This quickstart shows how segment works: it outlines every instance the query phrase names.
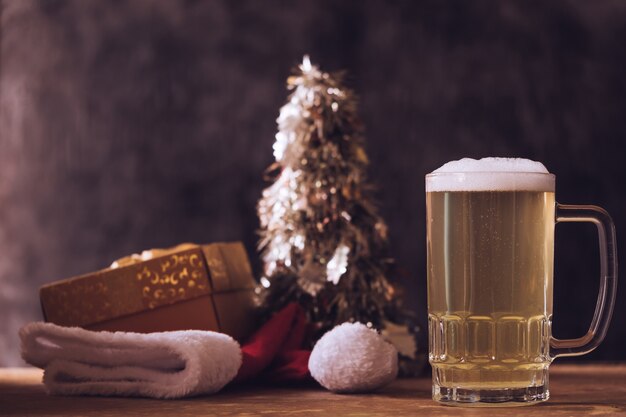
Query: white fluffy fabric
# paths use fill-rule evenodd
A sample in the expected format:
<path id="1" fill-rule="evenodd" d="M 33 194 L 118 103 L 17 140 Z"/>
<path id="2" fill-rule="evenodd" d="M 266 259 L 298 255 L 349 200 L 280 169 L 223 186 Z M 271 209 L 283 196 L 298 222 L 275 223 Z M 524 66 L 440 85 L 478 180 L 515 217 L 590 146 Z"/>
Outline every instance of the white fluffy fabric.
<path id="1" fill-rule="evenodd" d="M 217 392 L 235 377 L 241 364 L 241 351 L 238 343 L 229 336 L 216 332 L 192 330 L 145 334 L 118 332 L 97 332 L 76 328 L 61 327 L 50 323 L 35 322 L 24 326 L 20 331 L 22 356 L 25 361 L 45 370 L 43 381 L 48 392 L 52 394 L 74 395 L 139 396 L 158 398 L 176 398 Z"/>
<path id="2" fill-rule="evenodd" d="M 333 392 L 366 392 L 382 387 L 395 379 L 398 371 L 398 354 L 396 348 L 385 340 L 374 330 L 360 323 L 344 323 L 327 332 L 316 344 L 310 357 L 308 366 L 312 376 L 323 386 Z"/>

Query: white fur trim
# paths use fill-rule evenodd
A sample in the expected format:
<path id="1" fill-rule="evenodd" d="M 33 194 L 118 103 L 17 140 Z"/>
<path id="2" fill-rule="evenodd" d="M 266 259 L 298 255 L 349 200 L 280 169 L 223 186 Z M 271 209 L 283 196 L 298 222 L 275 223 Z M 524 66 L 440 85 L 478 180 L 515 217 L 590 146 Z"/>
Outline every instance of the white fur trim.
<path id="1" fill-rule="evenodd" d="M 64 395 L 97 395 L 142 396 L 158 398 L 176 398 L 217 392 L 235 377 L 241 365 L 241 351 L 238 343 L 229 336 L 216 332 L 192 330 L 143 334 L 119 332 L 97 332 L 76 328 L 61 327 L 50 323 L 35 322 L 25 326 L 19 331 L 23 359 L 32 365 L 45 369 L 43 381 L 49 393 Z"/>
<path id="2" fill-rule="evenodd" d="M 397 361 L 398 357 L 396 348 L 385 340 L 374 330 L 360 323 L 344 323 L 327 332 L 316 344 L 310 357 L 308 366 L 312 376 L 324 387 L 335 392 L 366 392 L 382 387 L 395 379 L 398 371 Z"/>

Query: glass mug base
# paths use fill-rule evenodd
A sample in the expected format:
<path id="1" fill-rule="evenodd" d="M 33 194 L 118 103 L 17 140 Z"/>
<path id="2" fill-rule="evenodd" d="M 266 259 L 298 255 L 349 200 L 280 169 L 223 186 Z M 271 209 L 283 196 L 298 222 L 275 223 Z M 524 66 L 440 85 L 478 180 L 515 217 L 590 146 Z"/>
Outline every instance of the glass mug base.
<path id="1" fill-rule="evenodd" d="M 432 394 L 433 400 L 445 405 L 455 406 L 496 407 L 510 407 L 530 405 L 549 400 L 548 370 L 547 368 L 539 372 L 540 374 L 535 381 L 540 383 L 524 387 L 484 387 L 454 386 L 447 385 L 442 384 L 438 377 L 440 374 L 435 367 L 433 370 L 433 383 Z"/>

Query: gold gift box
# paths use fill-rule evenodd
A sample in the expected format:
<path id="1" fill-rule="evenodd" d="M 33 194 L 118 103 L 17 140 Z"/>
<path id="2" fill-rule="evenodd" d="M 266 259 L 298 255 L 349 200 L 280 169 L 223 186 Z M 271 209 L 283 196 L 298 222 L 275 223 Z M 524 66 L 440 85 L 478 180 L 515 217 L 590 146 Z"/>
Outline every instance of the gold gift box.
<path id="1" fill-rule="evenodd" d="M 254 279 L 245 249 L 241 242 L 231 243 L 216 243 L 203 245 L 185 244 L 169 249 L 146 251 L 141 255 L 132 255 L 117 261 L 110 268 L 48 284 L 40 288 L 40 299 L 45 320 L 63 326 L 77 326 L 92 330 L 129 331 L 142 333 L 188 329 L 211 330 L 228 334 L 242 342 L 255 327 Z"/>

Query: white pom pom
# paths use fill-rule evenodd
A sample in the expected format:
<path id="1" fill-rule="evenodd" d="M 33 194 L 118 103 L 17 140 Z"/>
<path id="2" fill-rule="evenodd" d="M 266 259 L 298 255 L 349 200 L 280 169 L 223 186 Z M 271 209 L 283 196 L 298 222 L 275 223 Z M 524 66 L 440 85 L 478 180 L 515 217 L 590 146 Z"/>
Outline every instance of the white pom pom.
<path id="1" fill-rule="evenodd" d="M 398 370 L 397 360 L 398 356 L 396 348 L 385 340 L 374 330 L 360 323 L 344 323 L 327 332 L 316 344 L 311 354 L 308 365 L 312 376 L 324 387 L 335 392 L 363 392 L 373 390 L 387 384 L 396 378 Z"/>

